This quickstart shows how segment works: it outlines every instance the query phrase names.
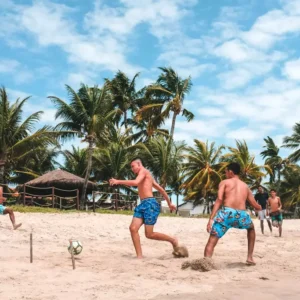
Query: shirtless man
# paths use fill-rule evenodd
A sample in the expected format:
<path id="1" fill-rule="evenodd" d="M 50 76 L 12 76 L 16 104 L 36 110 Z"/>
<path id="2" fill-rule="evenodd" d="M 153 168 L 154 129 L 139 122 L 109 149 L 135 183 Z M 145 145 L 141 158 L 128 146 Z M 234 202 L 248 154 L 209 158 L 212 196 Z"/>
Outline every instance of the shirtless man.
<path id="1" fill-rule="evenodd" d="M 135 208 L 132 222 L 129 228 L 131 233 L 132 240 L 136 251 L 137 258 L 142 258 L 142 250 L 138 231 L 143 224 L 145 225 L 145 236 L 150 239 L 170 242 L 174 249 L 178 244 L 177 238 L 160 233 L 154 231 L 154 226 L 160 212 L 160 207 L 153 195 L 152 188 L 154 188 L 161 193 L 165 200 L 166 200 L 171 211 L 176 210 L 176 206 L 172 204 L 165 190 L 157 183 L 155 181 L 148 170 L 143 167 L 141 159 L 137 158 L 131 161 L 131 169 L 137 176 L 135 180 L 118 180 L 113 178 L 109 180 L 111 186 L 118 185 L 137 186 L 140 199 L 141 199 L 141 203 Z"/>
<path id="2" fill-rule="evenodd" d="M 23 224 L 16 224 L 15 219 L 14 213 L 12 209 L 7 207 L 3 206 L 3 202 L 7 199 L 3 197 L 3 189 L 0 185 L 0 215 L 2 215 L 9 214 L 11 222 L 12 222 L 13 228 L 15 230 L 21 226 Z"/>
<path id="3" fill-rule="evenodd" d="M 282 235 L 282 225 L 283 219 L 281 211 L 282 207 L 281 201 L 279 197 L 276 196 L 276 191 L 275 189 L 271 189 L 270 193 L 271 195 L 271 197 L 269 197 L 267 204 L 270 209 L 270 213 L 269 213 L 272 219 L 272 225 L 275 227 L 279 228 L 279 237 L 283 236 Z M 268 215 L 268 210 L 267 213 Z"/>
<path id="4" fill-rule="evenodd" d="M 209 239 L 205 248 L 204 257 L 212 257 L 215 247 L 219 240 L 230 228 L 247 229 L 248 247 L 248 254 L 246 262 L 249 265 L 255 265 L 253 258 L 253 254 L 256 235 L 255 234 L 255 230 L 250 216 L 246 211 L 246 201 L 248 200 L 251 206 L 259 212 L 262 208 L 255 200 L 248 186 L 239 179 L 240 167 L 239 163 L 230 163 L 226 169 L 226 176 L 228 179 L 222 181 L 219 186 L 218 197 L 216 201 L 207 226 L 207 230 L 210 235 Z M 220 208 L 223 204 L 224 208 Z"/>

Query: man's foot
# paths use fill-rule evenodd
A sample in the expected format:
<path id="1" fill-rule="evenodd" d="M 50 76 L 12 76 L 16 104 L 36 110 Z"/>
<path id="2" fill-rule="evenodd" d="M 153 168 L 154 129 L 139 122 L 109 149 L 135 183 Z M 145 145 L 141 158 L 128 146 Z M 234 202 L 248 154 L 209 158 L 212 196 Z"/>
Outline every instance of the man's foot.
<path id="1" fill-rule="evenodd" d="M 145 257 L 141 256 L 138 256 L 135 258 L 139 259 L 143 259 Z"/>
<path id="2" fill-rule="evenodd" d="M 257 265 L 256 264 L 252 258 L 250 259 L 249 257 L 246 262 L 246 265 L 251 266 Z"/>
<path id="3" fill-rule="evenodd" d="M 14 225 L 13 226 L 14 230 L 18 229 L 22 224 L 22 223 Z"/>

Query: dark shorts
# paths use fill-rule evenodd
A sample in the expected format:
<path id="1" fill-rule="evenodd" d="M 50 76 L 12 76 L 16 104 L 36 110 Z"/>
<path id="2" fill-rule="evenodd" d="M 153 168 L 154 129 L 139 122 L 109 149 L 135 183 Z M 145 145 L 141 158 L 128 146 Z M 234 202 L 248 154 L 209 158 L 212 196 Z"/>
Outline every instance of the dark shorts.
<path id="1" fill-rule="evenodd" d="M 283 217 L 281 212 L 280 214 L 279 210 L 278 212 L 270 213 L 270 214 L 272 221 L 273 225 L 279 225 L 277 224 L 281 225 L 283 221 Z"/>
<path id="2" fill-rule="evenodd" d="M 245 229 L 249 229 L 253 227 L 253 224 L 250 216 L 246 211 L 242 210 L 238 210 L 227 207 L 225 207 L 218 211 L 218 212 L 215 218 L 214 219 L 214 223 L 210 234 L 219 238 L 221 238 L 230 228 Z"/>
<path id="3" fill-rule="evenodd" d="M 139 218 L 143 219 L 145 225 L 154 225 L 157 221 L 158 216 L 160 212 L 160 206 L 156 200 L 155 198 L 146 198 L 141 201 L 141 203 L 134 209 L 134 213 L 133 217 Z"/>

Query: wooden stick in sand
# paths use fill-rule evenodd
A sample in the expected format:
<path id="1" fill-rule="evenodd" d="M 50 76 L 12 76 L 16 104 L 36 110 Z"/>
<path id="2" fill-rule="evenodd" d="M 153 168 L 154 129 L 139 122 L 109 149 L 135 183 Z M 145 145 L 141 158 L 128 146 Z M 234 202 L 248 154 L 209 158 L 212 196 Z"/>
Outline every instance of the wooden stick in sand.
<path id="1" fill-rule="evenodd" d="M 30 263 L 34 262 L 33 261 L 33 235 L 34 234 L 30 233 Z"/>
<path id="2" fill-rule="evenodd" d="M 71 239 L 70 241 L 70 249 L 72 262 L 73 270 L 77 267 L 75 267 L 75 262 L 73 250 L 73 244 Z"/>

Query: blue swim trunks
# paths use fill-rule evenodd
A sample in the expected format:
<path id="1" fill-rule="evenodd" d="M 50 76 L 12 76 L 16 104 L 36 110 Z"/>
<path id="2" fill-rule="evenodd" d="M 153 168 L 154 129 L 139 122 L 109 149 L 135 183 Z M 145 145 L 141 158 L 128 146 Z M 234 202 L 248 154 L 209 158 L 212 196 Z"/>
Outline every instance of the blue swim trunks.
<path id="1" fill-rule="evenodd" d="M 158 216 L 160 212 L 160 207 L 158 203 L 155 198 L 144 198 L 139 205 L 135 208 L 133 217 L 139 218 L 143 219 L 145 225 L 154 225 L 157 221 Z"/>
<path id="2" fill-rule="evenodd" d="M 4 214 L 4 210 L 7 208 L 1 204 L 0 205 L 0 215 L 3 215 Z"/>
<path id="3" fill-rule="evenodd" d="M 250 216 L 246 211 L 242 210 L 238 210 L 227 207 L 223 207 L 225 208 L 220 209 L 214 219 L 214 223 L 210 234 L 216 236 L 220 238 L 231 228 L 244 229 L 248 229 L 253 227 L 253 224 Z"/>

